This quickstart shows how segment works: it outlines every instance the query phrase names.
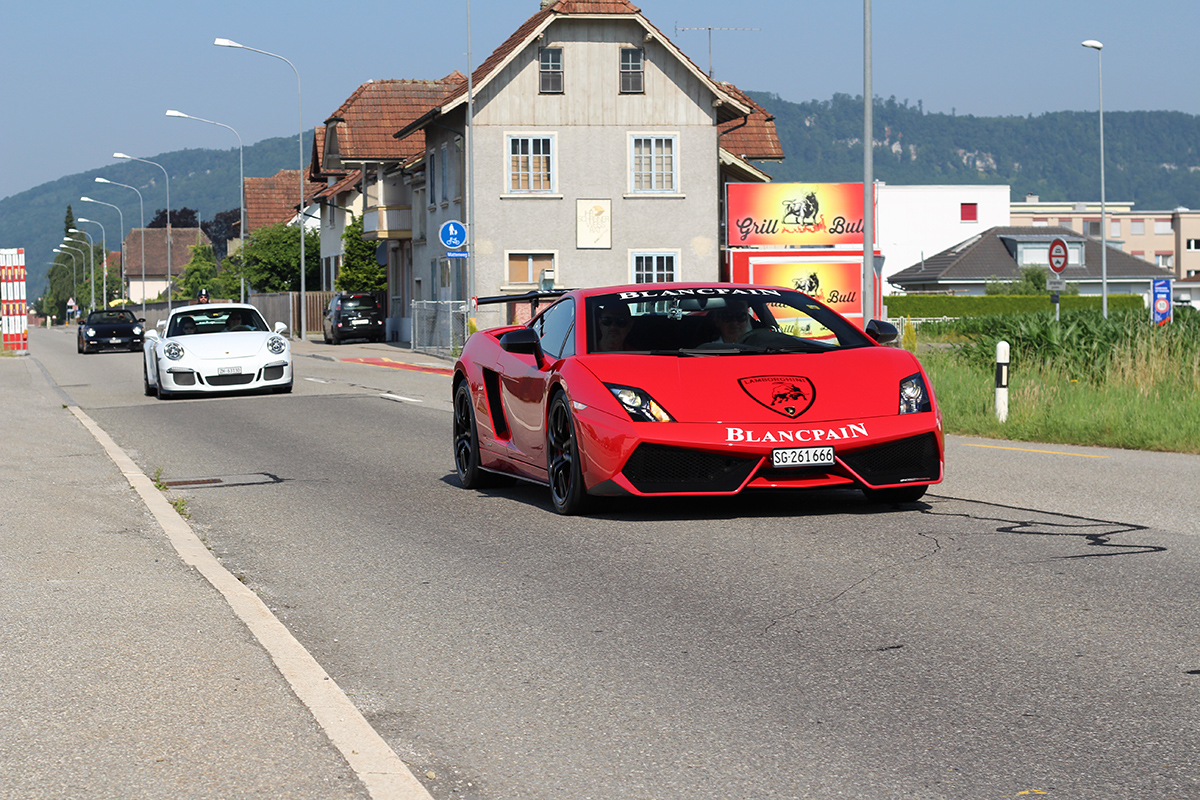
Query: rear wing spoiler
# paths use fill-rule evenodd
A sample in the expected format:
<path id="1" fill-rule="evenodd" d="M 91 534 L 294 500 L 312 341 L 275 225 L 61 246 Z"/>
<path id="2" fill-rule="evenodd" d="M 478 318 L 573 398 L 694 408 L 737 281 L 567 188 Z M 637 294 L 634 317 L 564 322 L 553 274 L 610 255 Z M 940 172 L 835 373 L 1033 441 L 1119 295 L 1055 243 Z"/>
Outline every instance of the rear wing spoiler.
<path id="1" fill-rule="evenodd" d="M 540 300 L 557 298 L 571 290 L 559 289 L 558 290 L 540 291 L 534 290 L 518 295 L 505 295 L 473 298 L 476 306 L 491 304 L 519 302 L 529 302 L 535 306 Z"/>

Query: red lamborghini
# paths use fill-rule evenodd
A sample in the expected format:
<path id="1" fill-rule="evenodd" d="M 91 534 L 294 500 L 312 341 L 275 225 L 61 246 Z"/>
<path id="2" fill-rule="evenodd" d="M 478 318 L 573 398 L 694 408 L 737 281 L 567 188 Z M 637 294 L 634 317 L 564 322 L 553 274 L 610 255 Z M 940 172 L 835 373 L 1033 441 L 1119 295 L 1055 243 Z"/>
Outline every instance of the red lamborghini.
<path id="1" fill-rule="evenodd" d="M 453 443 L 456 471 L 463 486 L 473 490 L 512 476 L 549 486 L 556 512 L 578 514 L 599 496 L 734 495 L 747 488 L 782 489 L 857 486 L 874 502 L 912 503 L 943 478 L 943 429 L 930 382 L 914 355 L 887 345 L 898 337 L 894 326 L 876 319 L 862 329 L 806 294 L 782 288 L 731 284 L 659 283 L 479 299 L 478 303 L 555 300 L 525 325 L 495 328 L 472 334 L 455 366 L 453 381 Z"/>

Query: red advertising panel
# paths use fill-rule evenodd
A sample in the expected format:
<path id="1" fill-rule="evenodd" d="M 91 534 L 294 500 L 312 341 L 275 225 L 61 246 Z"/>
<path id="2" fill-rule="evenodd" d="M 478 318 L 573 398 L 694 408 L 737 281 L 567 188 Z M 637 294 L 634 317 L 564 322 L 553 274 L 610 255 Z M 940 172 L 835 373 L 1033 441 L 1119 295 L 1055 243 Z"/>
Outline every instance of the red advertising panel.
<path id="1" fill-rule="evenodd" d="M 864 237 L 864 196 L 862 183 L 731 183 L 726 185 L 726 213 L 727 247 L 771 247 L 775 248 L 808 246 L 831 247 L 862 246 Z"/>
<path id="2" fill-rule="evenodd" d="M 732 282 L 776 286 L 798 290 L 824 303 L 861 326 L 862 322 L 862 253 L 825 251 L 820 253 L 796 251 L 745 250 L 730 252 L 730 278 Z M 877 280 L 874 306 L 877 315 L 881 304 L 880 285 L 881 281 Z"/>

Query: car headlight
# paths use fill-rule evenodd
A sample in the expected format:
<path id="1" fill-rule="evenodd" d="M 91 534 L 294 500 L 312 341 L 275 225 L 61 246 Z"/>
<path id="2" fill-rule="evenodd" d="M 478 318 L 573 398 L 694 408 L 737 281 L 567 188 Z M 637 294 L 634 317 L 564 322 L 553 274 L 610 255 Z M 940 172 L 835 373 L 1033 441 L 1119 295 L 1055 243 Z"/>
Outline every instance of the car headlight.
<path id="1" fill-rule="evenodd" d="M 621 405 L 634 421 L 661 422 L 673 422 L 671 415 L 664 409 L 646 392 L 638 388 L 620 385 L 606 384 Z"/>
<path id="2" fill-rule="evenodd" d="M 96 337 L 96 329 L 89 327 L 84 330 L 86 337 Z"/>
<path id="3" fill-rule="evenodd" d="M 174 342 L 168 342 L 164 347 L 164 353 L 166 357 L 172 360 L 178 360 L 183 357 L 184 353 L 182 346 Z"/>
<path id="4" fill-rule="evenodd" d="M 921 374 L 919 373 L 907 377 L 900 382 L 899 414 L 927 412 L 931 410 L 930 396 Z"/>
<path id="5" fill-rule="evenodd" d="M 277 336 L 269 338 L 267 345 L 267 349 L 272 353 L 277 355 L 283 353 L 287 347 L 285 340 Z"/>
<path id="6" fill-rule="evenodd" d="M 139 326 L 135 326 L 132 330 L 132 334 L 135 336 L 142 335 L 143 329 Z"/>

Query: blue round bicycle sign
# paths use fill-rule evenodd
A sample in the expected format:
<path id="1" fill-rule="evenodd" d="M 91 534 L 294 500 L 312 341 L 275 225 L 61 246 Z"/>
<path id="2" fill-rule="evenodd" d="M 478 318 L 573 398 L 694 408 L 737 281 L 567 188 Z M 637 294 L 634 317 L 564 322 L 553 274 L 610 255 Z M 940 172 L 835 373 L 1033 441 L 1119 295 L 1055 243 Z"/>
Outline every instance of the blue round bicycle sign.
<path id="1" fill-rule="evenodd" d="M 439 238 L 441 243 L 447 248 L 460 248 L 465 246 L 467 242 L 465 226 L 460 221 L 452 220 L 442 224 L 439 230 Z"/>

